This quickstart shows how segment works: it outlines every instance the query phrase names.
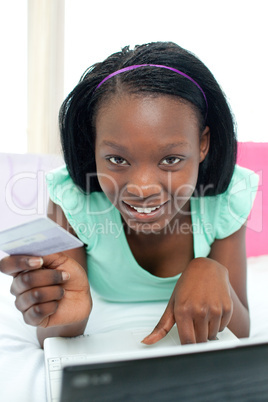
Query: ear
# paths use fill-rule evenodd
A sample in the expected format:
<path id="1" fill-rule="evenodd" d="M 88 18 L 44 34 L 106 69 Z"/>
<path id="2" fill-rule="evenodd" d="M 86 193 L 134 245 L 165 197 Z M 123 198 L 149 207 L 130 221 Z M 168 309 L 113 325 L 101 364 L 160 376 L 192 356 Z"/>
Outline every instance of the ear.
<path id="1" fill-rule="evenodd" d="M 204 160 L 208 153 L 210 144 L 210 130 L 208 126 L 207 125 L 201 135 L 200 142 L 200 158 L 199 162 L 201 163 Z"/>

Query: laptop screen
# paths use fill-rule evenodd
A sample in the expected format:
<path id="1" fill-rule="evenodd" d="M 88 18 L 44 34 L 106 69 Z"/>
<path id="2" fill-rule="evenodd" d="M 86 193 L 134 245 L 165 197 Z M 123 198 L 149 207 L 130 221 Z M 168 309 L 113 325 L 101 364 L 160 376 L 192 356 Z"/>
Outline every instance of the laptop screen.
<path id="1" fill-rule="evenodd" d="M 226 401 L 244 402 L 251 401 L 268 401 L 268 344 L 258 344 L 234 348 L 187 354 L 109 363 L 94 364 L 65 367 L 63 373 L 61 402 L 85 401 L 96 402 L 122 402 L 137 401 L 141 402 L 156 401 L 172 402 L 177 401 L 217 402 Z"/>

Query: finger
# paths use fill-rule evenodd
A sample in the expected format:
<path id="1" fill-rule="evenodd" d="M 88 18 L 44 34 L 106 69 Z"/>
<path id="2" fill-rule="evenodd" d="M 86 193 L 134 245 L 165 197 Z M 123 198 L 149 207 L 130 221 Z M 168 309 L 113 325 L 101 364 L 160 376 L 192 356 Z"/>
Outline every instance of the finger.
<path id="1" fill-rule="evenodd" d="M 0 265 L 0 271 L 8 275 L 16 276 L 19 272 L 30 270 L 34 270 L 42 267 L 43 263 L 43 261 L 42 257 L 38 257 L 19 255 L 15 255 L 13 256 L 9 256 L 2 259 L 1 258 Z"/>
<path id="2" fill-rule="evenodd" d="M 209 324 L 207 318 L 199 317 L 194 320 L 194 324 L 195 336 L 196 343 L 207 342 L 208 338 L 209 330 Z"/>
<path id="3" fill-rule="evenodd" d="M 32 289 L 20 295 L 16 299 L 15 304 L 19 311 L 24 312 L 34 305 L 36 305 L 52 301 L 61 300 L 65 293 L 63 288 L 59 286 L 50 286 L 48 287 L 38 288 Z"/>
<path id="4" fill-rule="evenodd" d="M 27 324 L 34 326 L 40 326 L 46 328 L 49 322 L 49 317 L 55 313 L 58 307 L 58 301 L 52 301 L 50 302 L 44 303 L 36 305 L 35 305 L 30 308 L 23 314 L 24 320 Z"/>
<path id="5" fill-rule="evenodd" d="M 56 254 L 49 255 L 44 257 L 44 266 L 51 269 L 60 270 L 64 271 L 69 273 L 72 280 L 67 283 L 65 289 L 67 290 L 69 285 L 69 290 L 78 289 L 85 290 L 83 291 L 88 292 L 89 287 L 87 275 L 85 269 L 76 261 L 70 257 L 63 253 L 54 253 Z"/>
<path id="6" fill-rule="evenodd" d="M 149 345 L 153 344 L 164 338 L 171 329 L 174 326 L 175 322 L 172 305 L 168 305 L 165 311 L 157 325 L 155 327 L 153 331 L 146 337 L 142 340 L 142 343 Z"/>
<path id="7" fill-rule="evenodd" d="M 219 331 L 220 332 L 224 330 L 228 325 L 231 319 L 233 311 L 233 303 L 231 299 L 228 305 L 226 302 L 224 309 L 224 311 L 222 315 L 221 320 Z"/>
<path id="8" fill-rule="evenodd" d="M 192 344 L 196 343 L 196 337 L 194 325 L 192 318 L 189 316 L 185 316 L 183 320 L 181 319 L 176 319 L 176 322 L 178 330 L 180 341 L 182 345 L 187 344 Z"/>
<path id="9" fill-rule="evenodd" d="M 221 316 L 217 316 L 219 317 L 214 317 L 210 319 L 208 327 L 208 338 L 209 340 L 213 340 L 217 339 L 217 335 L 220 330 L 221 318 Z"/>
<path id="10" fill-rule="evenodd" d="M 46 268 L 54 269 L 58 268 L 64 264 L 65 264 L 68 259 L 68 256 L 65 254 L 61 252 L 59 253 L 57 253 L 49 255 L 43 257 L 44 266 L 48 267 Z"/>
<path id="11" fill-rule="evenodd" d="M 67 280 L 70 276 L 69 274 L 63 271 L 58 270 L 46 269 L 37 269 L 39 270 L 29 271 L 23 272 L 17 275 L 14 279 L 10 289 L 11 294 L 16 295 L 23 293 L 31 289 L 44 287 L 47 286 L 60 284 Z"/>

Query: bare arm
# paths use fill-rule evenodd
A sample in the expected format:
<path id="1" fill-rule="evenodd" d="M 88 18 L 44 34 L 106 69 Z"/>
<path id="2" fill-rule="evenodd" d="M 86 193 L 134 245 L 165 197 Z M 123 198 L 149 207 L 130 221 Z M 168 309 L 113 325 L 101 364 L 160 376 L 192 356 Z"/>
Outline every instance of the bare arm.
<path id="1" fill-rule="evenodd" d="M 230 236 L 224 239 L 215 241 L 211 249 L 210 258 L 218 262 L 227 268 L 231 287 L 231 295 L 233 302 L 233 311 L 231 319 L 228 325 L 229 329 L 239 337 L 249 337 L 250 325 L 248 304 L 247 295 L 247 266 L 245 240 L 246 226 L 242 226 L 239 230 Z"/>
<path id="2" fill-rule="evenodd" d="M 92 307 L 92 303 L 87 275 L 86 256 L 84 247 L 71 250 L 65 253 L 57 253 L 42 257 L 43 258 L 26 255 L 14 255 L 3 258 L 0 262 L 0 271 L 8 275 L 14 276 L 10 290 L 15 297 L 15 304 L 18 310 L 21 312 L 26 323 L 38 327 L 37 334 L 39 341 L 42 347 L 45 337 L 62 336 L 75 336 L 83 333 L 87 323 Z M 63 227 L 73 233 L 72 229 L 68 224 L 66 219 L 61 209 L 57 206 L 50 202 L 49 207 L 49 217 L 58 223 Z"/>
<path id="3" fill-rule="evenodd" d="M 247 337 L 249 333 L 249 317 L 247 297 L 245 234 L 246 229 L 244 225 L 241 229 L 227 238 L 220 240 L 216 240 L 212 246 L 209 258 L 196 258 L 191 261 L 178 280 L 165 311 L 152 333 L 142 341 L 147 344 L 153 344 L 164 337 L 176 322 L 182 344 L 204 342 L 208 339 L 215 339 L 216 335 L 227 326 L 239 337 Z"/>
<path id="4" fill-rule="evenodd" d="M 83 334 L 88 320 L 88 316 L 86 319 L 78 323 L 62 326 L 58 326 L 47 328 L 37 327 L 37 335 L 41 346 L 43 346 L 44 339 L 48 337 L 63 336 L 75 336 Z M 61 208 L 50 200 L 48 208 L 48 217 L 56 222 L 60 225 L 65 229 L 74 235 L 76 235 L 73 229 L 68 222 Z M 80 264 L 84 269 L 87 273 L 86 253 L 84 247 L 66 251 L 65 254 L 72 258 Z"/>

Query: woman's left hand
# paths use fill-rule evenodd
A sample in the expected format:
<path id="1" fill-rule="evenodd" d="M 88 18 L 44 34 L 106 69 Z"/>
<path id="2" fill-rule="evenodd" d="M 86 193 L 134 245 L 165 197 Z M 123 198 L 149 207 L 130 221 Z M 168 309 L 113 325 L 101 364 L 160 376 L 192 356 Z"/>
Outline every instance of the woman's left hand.
<path id="1" fill-rule="evenodd" d="M 171 329 L 176 322 L 181 344 L 187 344 L 204 342 L 215 339 L 218 332 L 222 331 L 228 324 L 231 318 L 233 309 L 233 304 L 231 296 L 231 286 L 229 282 L 228 270 L 225 267 L 214 260 L 207 258 L 196 258 L 191 261 L 178 280 L 166 309 L 160 320 L 150 335 L 148 335 L 142 342 L 146 344 L 153 344 L 163 338 Z"/>

